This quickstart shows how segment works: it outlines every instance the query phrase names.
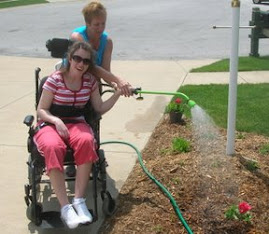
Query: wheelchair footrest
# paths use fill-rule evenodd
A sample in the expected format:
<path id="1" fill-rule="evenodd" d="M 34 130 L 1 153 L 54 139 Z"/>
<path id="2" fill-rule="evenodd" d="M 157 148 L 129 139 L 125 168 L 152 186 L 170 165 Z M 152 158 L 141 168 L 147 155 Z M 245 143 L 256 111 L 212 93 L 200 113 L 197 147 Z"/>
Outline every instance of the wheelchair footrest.
<path id="1" fill-rule="evenodd" d="M 63 228 L 67 228 L 66 227 L 61 218 L 60 212 L 56 211 L 47 211 L 42 213 L 42 224 L 41 226 L 45 229 Z M 93 215 L 93 211 L 91 210 L 89 210 L 93 216 L 93 222 L 95 222 L 97 220 L 95 216 Z M 88 226 L 86 225 L 82 225 L 78 228 L 85 226 Z"/>

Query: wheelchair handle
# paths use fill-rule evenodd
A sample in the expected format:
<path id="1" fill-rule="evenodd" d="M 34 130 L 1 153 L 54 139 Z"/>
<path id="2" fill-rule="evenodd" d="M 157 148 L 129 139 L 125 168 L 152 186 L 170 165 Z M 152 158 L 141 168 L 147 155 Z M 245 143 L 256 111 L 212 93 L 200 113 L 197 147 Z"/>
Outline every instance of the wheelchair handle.
<path id="1" fill-rule="evenodd" d="M 41 70 L 38 66 L 35 70 L 35 82 L 36 90 L 35 97 L 36 101 L 35 99 L 36 102 L 35 107 L 37 110 L 38 96 L 39 82 L 39 74 Z"/>

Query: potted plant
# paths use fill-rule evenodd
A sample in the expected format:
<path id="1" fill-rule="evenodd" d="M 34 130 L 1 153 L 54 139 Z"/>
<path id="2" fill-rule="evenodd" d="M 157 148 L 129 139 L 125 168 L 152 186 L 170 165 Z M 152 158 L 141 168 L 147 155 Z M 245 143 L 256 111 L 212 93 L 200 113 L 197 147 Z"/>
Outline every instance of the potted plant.
<path id="1" fill-rule="evenodd" d="M 166 112 L 169 113 L 170 121 L 170 123 L 182 123 L 183 121 L 182 117 L 185 109 L 185 105 L 180 97 L 176 97 L 171 100 L 171 102 L 167 105 L 166 110 Z"/>

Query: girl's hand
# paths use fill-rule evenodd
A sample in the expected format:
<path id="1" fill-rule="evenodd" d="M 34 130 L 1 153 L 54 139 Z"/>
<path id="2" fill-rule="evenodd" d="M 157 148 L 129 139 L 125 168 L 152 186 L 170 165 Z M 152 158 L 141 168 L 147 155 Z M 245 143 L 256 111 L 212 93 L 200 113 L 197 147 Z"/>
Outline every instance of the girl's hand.
<path id="1" fill-rule="evenodd" d="M 115 94 L 117 96 L 119 96 L 124 95 L 121 89 L 115 89 L 114 95 Z"/>
<path id="2" fill-rule="evenodd" d="M 118 85 L 114 86 L 115 91 L 114 93 L 119 96 L 121 95 L 127 97 L 131 97 L 129 96 L 133 95 L 133 90 L 134 90 L 130 85 L 123 88 L 119 88 L 116 86 Z"/>
<path id="3" fill-rule="evenodd" d="M 126 96 L 124 97 L 129 97 L 133 95 L 132 90 L 132 86 L 127 82 L 121 79 L 118 79 L 121 81 L 117 83 L 118 88 L 121 89 L 122 95 Z"/>
<path id="4" fill-rule="evenodd" d="M 132 90 L 132 86 L 128 83 L 126 85 L 121 87 L 121 91 L 122 93 L 125 97 L 129 97 L 133 95 L 132 91 L 130 90 Z"/>
<path id="5" fill-rule="evenodd" d="M 69 139 L 69 133 L 68 129 L 64 123 L 61 119 L 57 118 L 57 119 L 54 123 L 57 131 L 60 136 L 64 139 Z"/>

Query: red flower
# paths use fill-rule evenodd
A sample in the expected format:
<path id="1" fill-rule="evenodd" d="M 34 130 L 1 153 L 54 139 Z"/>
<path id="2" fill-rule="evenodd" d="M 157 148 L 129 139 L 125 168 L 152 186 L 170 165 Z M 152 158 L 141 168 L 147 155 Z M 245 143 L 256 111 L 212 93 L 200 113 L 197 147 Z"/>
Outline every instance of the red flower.
<path id="1" fill-rule="evenodd" d="M 241 202 L 238 207 L 239 208 L 239 212 L 242 214 L 243 214 L 252 209 L 252 207 L 246 202 Z"/>
<path id="2" fill-rule="evenodd" d="M 182 100 L 180 98 L 176 98 L 175 101 L 175 103 L 180 104 L 182 103 Z"/>

